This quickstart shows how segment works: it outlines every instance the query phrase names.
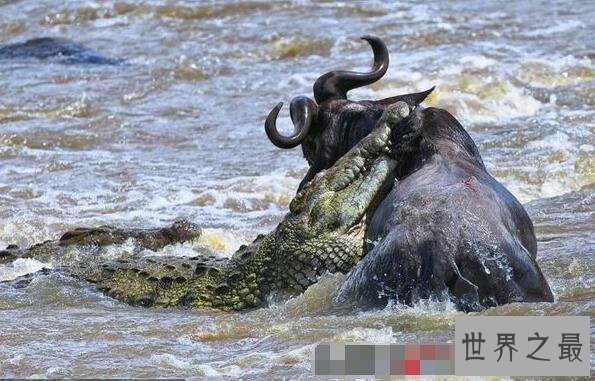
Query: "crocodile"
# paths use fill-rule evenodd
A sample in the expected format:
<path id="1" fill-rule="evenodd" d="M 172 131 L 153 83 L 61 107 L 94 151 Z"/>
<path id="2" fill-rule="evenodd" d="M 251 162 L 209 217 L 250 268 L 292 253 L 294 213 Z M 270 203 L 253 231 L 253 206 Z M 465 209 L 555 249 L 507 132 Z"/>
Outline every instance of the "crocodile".
<path id="1" fill-rule="evenodd" d="M 364 254 L 363 226 L 366 214 L 373 208 L 383 190 L 392 179 L 391 174 L 399 162 L 392 150 L 391 134 L 394 127 L 407 122 L 410 109 L 406 102 L 398 102 L 386 109 L 373 131 L 336 162 L 334 166 L 319 173 L 299 191 L 290 204 L 288 213 L 271 233 L 258 236 L 251 244 L 243 246 L 228 259 L 211 256 L 181 257 L 149 256 L 115 260 L 103 263 L 81 263 L 57 270 L 93 283 L 98 290 L 113 298 L 134 306 L 155 307 L 171 307 L 176 306 L 227 311 L 238 311 L 260 307 L 276 295 L 298 295 L 327 273 L 348 273 Z"/>
<path id="2" fill-rule="evenodd" d="M 19 258 L 32 258 L 44 262 L 50 262 L 67 257 L 71 249 L 84 248 L 85 252 L 95 253 L 108 246 L 122 244 L 129 240 L 134 240 L 136 251 L 146 250 L 157 251 L 169 245 L 191 241 L 200 237 L 202 230 L 199 226 L 184 219 L 176 220 L 171 226 L 162 228 L 150 229 L 119 228 L 107 225 L 91 228 L 80 227 L 66 232 L 57 240 L 48 240 L 34 245 L 28 248 L 21 248 L 17 245 L 12 244 L 7 246 L 4 250 L 0 250 L 0 264 L 11 262 Z"/>

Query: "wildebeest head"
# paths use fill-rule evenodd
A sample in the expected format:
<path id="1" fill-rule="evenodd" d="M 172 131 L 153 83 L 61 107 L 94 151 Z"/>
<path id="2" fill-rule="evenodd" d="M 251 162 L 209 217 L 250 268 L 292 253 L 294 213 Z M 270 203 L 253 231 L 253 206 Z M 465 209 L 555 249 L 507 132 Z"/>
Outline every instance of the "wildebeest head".
<path id="1" fill-rule="evenodd" d="M 318 78 L 313 87 L 315 101 L 305 96 L 294 97 L 290 104 L 290 114 L 294 127 L 294 133 L 288 137 L 280 134 L 276 127 L 276 120 L 283 103 L 277 104 L 270 112 L 265 122 L 265 130 L 272 143 L 278 147 L 287 149 L 302 145 L 303 154 L 311 167 L 300 185 L 300 189 L 319 172 L 330 167 L 352 147 L 371 131 L 387 106 L 403 100 L 413 109 L 428 96 L 433 88 L 423 92 L 396 96 L 376 101 L 369 100 L 357 101 L 347 100 L 347 94 L 349 90 L 368 85 L 379 80 L 387 71 L 389 63 L 388 49 L 382 40 L 373 36 L 361 37 L 371 45 L 374 55 L 374 62 L 372 70 L 366 74 L 350 71 L 331 71 Z"/>

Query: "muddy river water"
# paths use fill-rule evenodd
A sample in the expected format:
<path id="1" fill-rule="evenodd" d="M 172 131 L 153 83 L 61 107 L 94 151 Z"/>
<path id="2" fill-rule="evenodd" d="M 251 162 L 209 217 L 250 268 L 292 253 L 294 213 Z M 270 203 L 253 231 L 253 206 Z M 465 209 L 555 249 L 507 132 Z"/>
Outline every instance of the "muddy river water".
<path id="1" fill-rule="evenodd" d="M 486 310 L 485 315 L 595 315 L 595 222 L 594 218 L 595 166 L 595 7 L 592 2 L 558 3 L 550 1 L 501 2 L 479 1 L 445 2 L 241 1 L 168 1 L 164 0 L 82 1 L 0 1 L 0 44 L 42 36 L 67 37 L 126 63 L 114 66 L 64 65 L 58 62 L 27 59 L 0 61 L 0 248 L 12 243 L 24 246 L 54 238 L 72 227 L 108 224 L 137 227 L 163 226 L 182 216 L 205 227 L 203 236 L 195 242 L 166 247 L 160 254 L 181 256 L 209 252 L 226 257 L 260 233 L 269 232 L 280 221 L 307 168 L 299 150 L 278 150 L 266 138 L 262 123 L 270 108 L 299 94 L 311 95 L 311 85 L 321 73 L 338 68 L 365 70 L 371 63 L 371 51 L 358 37 L 370 33 L 385 39 L 391 53 L 391 67 L 382 81 L 350 93 L 352 99 L 374 99 L 438 86 L 427 104 L 445 108 L 459 119 L 477 143 L 489 170 L 524 203 L 535 224 L 539 247 L 538 260 L 556 296 L 553 304 L 514 304 Z M 221 314 L 198 311 L 131 308 L 103 296 L 88 284 L 58 275 L 38 276 L 29 287 L 19 289 L 0 282 L 0 377 L 187 377 L 265 379 L 310 379 L 312 348 L 321 341 L 442 342 L 453 339 L 454 319 L 459 314 L 449 302 L 429 301 L 411 306 L 393 304 L 382 310 L 339 312 L 328 307 L 331 294 L 344 276 L 329 275 L 298 298 L 248 313 Z M 23 259 L 11 265 L 0 265 L 0 280 L 9 280 L 51 264 Z M 101 253 L 110 259 L 138 252 L 133 241 Z M 283 109 L 279 126 L 289 131 L 288 111 Z"/>

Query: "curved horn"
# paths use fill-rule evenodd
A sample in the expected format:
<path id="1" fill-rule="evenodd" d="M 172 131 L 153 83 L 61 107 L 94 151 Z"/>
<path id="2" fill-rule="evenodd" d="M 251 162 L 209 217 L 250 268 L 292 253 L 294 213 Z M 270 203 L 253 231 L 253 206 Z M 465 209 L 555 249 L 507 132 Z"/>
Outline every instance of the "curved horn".
<path id="1" fill-rule="evenodd" d="M 294 133 L 290 136 L 284 136 L 279 133 L 276 126 L 276 120 L 279 112 L 284 104 L 281 102 L 276 105 L 270 112 L 265 121 L 265 130 L 268 137 L 275 146 L 286 149 L 293 148 L 300 144 L 307 135 L 310 130 L 313 121 L 316 117 L 317 113 L 317 105 L 310 98 L 303 96 L 293 98 L 290 105 L 290 114 L 294 127 Z"/>
<path id="2" fill-rule="evenodd" d="M 365 73 L 360 73 L 352 71 L 332 71 L 325 74 L 318 78 L 313 87 L 315 100 L 319 104 L 330 99 L 346 99 L 346 95 L 349 90 L 367 85 L 377 81 L 386 73 L 389 63 L 389 55 L 386 45 L 379 37 L 369 36 L 360 37 L 365 40 L 371 45 L 374 55 L 374 64 L 371 72 Z"/>
<path id="3" fill-rule="evenodd" d="M 432 93 L 436 86 L 434 86 L 427 90 L 421 92 L 402 95 L 392 97 L 383 99 L 378 101 L 377 102 L 385 106 L 395 103 L 399 101 L 403 101 L 407 103 L 410 107 L 414 108 L 421 103 Z"/>

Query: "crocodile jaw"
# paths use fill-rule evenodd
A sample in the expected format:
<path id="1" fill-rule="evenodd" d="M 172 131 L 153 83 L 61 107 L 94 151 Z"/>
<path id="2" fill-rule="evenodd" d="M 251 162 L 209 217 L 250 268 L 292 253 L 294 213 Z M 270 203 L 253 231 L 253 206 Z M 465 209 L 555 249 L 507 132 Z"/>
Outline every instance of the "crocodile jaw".
<path id="1" fill-rule="evenodd" d="M 391 151 L 392 143 L 390 139 L 392 128 L 396 126 L 409 115 L 409 107 L 403 102 L 398 102 L 387 108 L 374 130 L 347 153 L 331 168 L 316 175 L 298 194 L 290 205 L 291 214 L 300 219 L 307 225 L 311 234 L 324 234 L 328 233 L 343 234 L 360 221 L 376 196 L 385 183 L 389 180 L 391 172 L 397 167 L 397 161 Z"/>

